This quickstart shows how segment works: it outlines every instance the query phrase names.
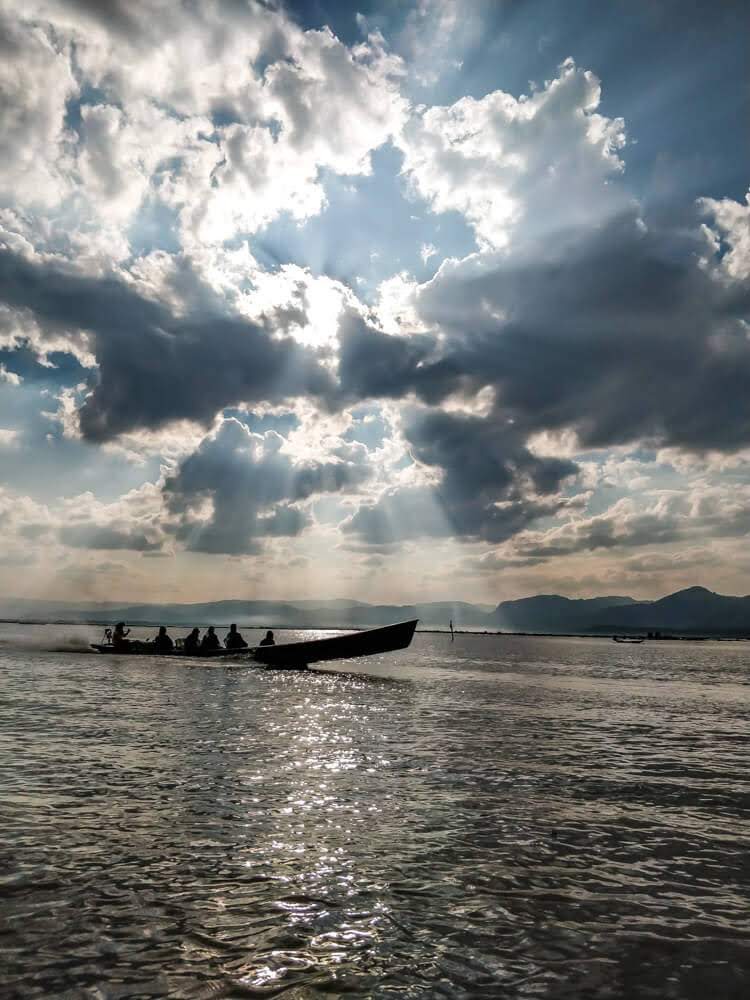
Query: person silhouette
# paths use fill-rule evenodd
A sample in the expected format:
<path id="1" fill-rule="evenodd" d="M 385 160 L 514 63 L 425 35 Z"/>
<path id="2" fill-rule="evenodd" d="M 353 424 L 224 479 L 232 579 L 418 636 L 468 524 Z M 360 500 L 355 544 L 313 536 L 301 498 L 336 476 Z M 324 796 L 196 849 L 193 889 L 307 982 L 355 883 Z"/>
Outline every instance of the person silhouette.
<path id="1" fill-rule="evenodd" d="M 200 647 L 202 652 L 217 650 L 221 648 L 220 642 L 218 636 L 216 635 L 214 626 L 209 626 L 202 639 Z"/>
<path id="2" fill-rule="evenodd" d="M 172 639 L 167 633 L 166 627 L 162 625 L 159 628 L 158 634 L 153 641 L 153 646 L 156 651 L 161 652 L 171 652 L 174 648 L 174 644 Z"/>
<path id="3" fill-rule="evenodd" d="M 258 645 L 263 646 L 275 645 L 274 633 L 270 630 L 268 630 L 265 637 Z"/>
<path id="4" fill-rule="evenodd" d="M 238 649 L 247 648 L 247 643 L 237 630 L 237 625 L 233 623 L 230 626 L 230 630 L 224 640 L 224 646 L 228 649 Z"/>
<path id="5" fill-rule="evenodd" d="M 183 649 L 186 653 L 191 655 L 197 653 L 200 647 L 200 635 L 199 630 L 196 626 L 183 641 Z"/>
<path id="6" fill-rule="evenodd" d="M 130 634 L 130 629 L 127 629 L 124 622 L 118 622 L 115 626 L 112 638 L 112 642 L 116 650 L 124 651 L 129 649 L 131 644 L 130 641 L 125 637 Z"/>

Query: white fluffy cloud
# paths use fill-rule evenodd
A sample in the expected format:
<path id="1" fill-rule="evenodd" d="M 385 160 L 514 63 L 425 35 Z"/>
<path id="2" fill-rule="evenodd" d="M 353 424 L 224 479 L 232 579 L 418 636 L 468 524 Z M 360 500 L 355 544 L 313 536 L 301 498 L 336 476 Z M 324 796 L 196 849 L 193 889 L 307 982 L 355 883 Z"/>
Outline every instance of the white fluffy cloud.
<path id="1" fill-rule="evenodd" d="M 747 193 L 744 205 L 729 198 L 717 200 L 713 199 L 702 199 L 700 203 L 706 212 L 713 217 L 714 228 L 706 230 L 716 253 L 724 252 L 720 262 L 725 273 L 733 279 L 744 280 L 750 278 L 750 192 Z"/>
<path id="2" fill-rule="evenodd" d="M 213 148 L 199 137 L 212 129 L 207 118 L 191 117 L 179 120 L 144 99 L 127 105 L 127 111 L 107 103 L 82 106 L 77 163 L 81 183 L 88 199 L 101 216 L 123 222 L 130 220 L 141 205 L 151 187 L 155 191 L 154 173 L 166 159 L 183 156 L 193 148 Z"/>
<path id="3" fill-rule="evenodd" d="M 407 104 L 397 91 L 401 62 L 386 52 L 377 34 L 351 50 L 328 31 L 303 31 L 281 12 L 260 4 L 236 5 L 214 1 L 199 6 L 154 2 L 120 6 L 35 1 L 18 11 L 5 6 L 7 58 L 0 63 L 1 122 L 7 153 L 0 168 L 0 194 L 31 208 L 45 206 L 57 238 L 80 248 L 97 239 L 96 228 L 107 230 L 109 242 L 127 240 L 127 228 L 148 199 L 177 211 L 185 244 L 218 243 L 261 228 L 284 211 L 301 221 L 319 212 L 326 201 L 319 171 L 358 175 L 369 171 L 369 154 L 402 126 Z M 36 232 L 37 240 L 49 239 L 53 233 Z"/>
<path id="4" fill-rule="evenodd" d="M 0 134 L 2 138 L 2 155 L 0 159 L 0 205 L 5 199 L 46 208 L 60 202 L 71 190 L 70 176 L 73 137 L 66 123 L 66 104 L 79 90 L 73 71 L 69 41 L 58 38 L 34 22 L 23 24 L 17 20 L 18 6 L 4 1 L 0 6 Z"/>
<path id="5" fill-rule="evenodd" d="M 525 238 L 550 229 L 587 223 L 624 206 L 625 197 L 612 182 L 624 168 L 618 152 L 626 142 L 622 119 L 610 119 L 597 112 L 601 95 L 600 82 L 592 72 L 577 68 L 571 59 L 564 63 L 558 76 L 530 95 L 517 98 L 498 89 L 479 100 L 467 96 L 448 107 L 427 107 L 413 117 L 405 129 L 401 144 L 405 157 L 403 169 L 416 191 L 437 212 L 460 211 L 472 225 L 482 247 L 495 248 L 506 246 L 514 230 L 522 225 Z"/>

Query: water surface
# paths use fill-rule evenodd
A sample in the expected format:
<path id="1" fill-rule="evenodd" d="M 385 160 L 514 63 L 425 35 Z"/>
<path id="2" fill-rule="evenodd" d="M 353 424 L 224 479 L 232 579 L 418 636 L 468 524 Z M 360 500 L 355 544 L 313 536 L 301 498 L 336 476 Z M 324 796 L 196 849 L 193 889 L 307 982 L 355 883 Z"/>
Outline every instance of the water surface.
<path id="1" fill-rule="evenodd" d="M 5 997 L 325 997 L 746 998 L 750 993 L 750 749 L 750 646 L 744 643 L 656 643 L 628 647 L 597 639 L 420 635 L 409 650 L 316 673 L 282 673 L 217 663 L 98 656 L 84 651 L 100 630 L 2 625 L 0 629 L 0 884 Z"/>

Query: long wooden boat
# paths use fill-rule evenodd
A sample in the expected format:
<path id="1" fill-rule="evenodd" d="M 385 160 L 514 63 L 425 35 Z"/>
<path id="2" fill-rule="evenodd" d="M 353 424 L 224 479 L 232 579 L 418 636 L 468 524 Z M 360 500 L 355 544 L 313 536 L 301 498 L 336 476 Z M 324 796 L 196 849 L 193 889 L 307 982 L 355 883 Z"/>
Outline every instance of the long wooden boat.
<path id="1" fill-rule="evenodd" d="M 410 645 L 417 625 L 417 619 L 385 626 L 318 639 L 241 649 L 224 649 L 192 653 L 179 649 L 163 652 L 156 651 L 150 642 L 132 642 L 127 649 L 116 649 L 112 643 L 92 643 L 91 647 L 99 653 L 124 656 L 133 655 L 143 655 L 165 657 L 185 657 L 203 659 L 228 657 L 250 659 L 257 663 L 270 668 L 300 668 L 312 663 L 374 655 L 406 648 Z"/>
<path id="2" fill-rule="evenodd" d="M 618 636 L 614 635 L 612 637 L 614 641 L 618 643 L 629 644 L 639 644 L 644 642 L 644 637 L 638 637 Z"/>
<path id="3" fill-rule="evenodd" d="M 254 660 L 270 666 L 293 666 L 339 659 L 347 659 L 378 654 L 407 648 L 411 642 L 419 619 L 416 619 L 386 626 L 319 639 L 253 648 L 252 653 Z"/>

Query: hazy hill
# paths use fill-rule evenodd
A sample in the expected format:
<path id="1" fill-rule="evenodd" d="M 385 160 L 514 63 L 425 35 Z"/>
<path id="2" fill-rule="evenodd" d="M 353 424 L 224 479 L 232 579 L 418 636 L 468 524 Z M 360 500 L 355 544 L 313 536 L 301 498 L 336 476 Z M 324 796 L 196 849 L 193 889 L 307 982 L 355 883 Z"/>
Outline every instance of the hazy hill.
<path id="1" fill-rule="evenodd" d="M 59 620 L 69 622 L 93 622 L 110 623 L 122 619 L 131 623 L 189 625 L 224 625 L 234 622 L 261 627 L 289 626 L 294 627 L 368 627 L 416 617 L 426 626 L 447 627 L 451 618 L 457 628 L 495 628 L 486 609 L 464 602 L 438 602 L 415 605 L 374 605 L 343 599 L 293 602 L 232 600 L 185 604 L 128 604 L 36 601 L 8 598 L 0 601 L 0 617 L 30 620 Z"/>
<path id="2" fill-rule="evenodd" d="M 587 599 L 571 599 L 556 595 L 539 595 L 539 596 L 504 602 L 498 605 L 492 616 L 495 627 L 502 630 L 559 632 L 586 631 L 596 622 L 601 610 L 635 603 L 631 597 L 615 596 Z"/>
<path id="3" fill-rule="evenodd" d="M 750 635 L 750 597 L 721 596 L 701 587 L 691 587 L 653 602 L 637 602 L 627 596 L 610 596 L 587 599 L 572 599 L 557 595 L 542 595 L 500 603 L 494 610 L 464 602 L 432 602 L 410 605 L 375 605 L 343 599 L 278 602 L 229 600 L 188 604 L 128 604 L 36 601 L 8 598 L 0 600 L 0 617 L 27 620 L 50 620 L 111 623 L 121 619 L 133 624 L 226 625 L 234 621 L 242 625 L 261 627 L 371 627 L 417 617 L 422 628 L 447 628 L 450 620 L 459 629 L 548 633 L 604 633 L 656 631 L 686 634 Z"/>
<path id="4" fill-rule="evenodd" d="M 599 629 L 657 630 L 687 633 L 723 633 L 730 634 L 743 633 L 750 634 L 750 596 L 743 597 L 723 596 L 702 587 L 691 587 L 650 603 L 633 603 L 625 607 L 607 608 L 599 612 L 596 623 Z"/>

